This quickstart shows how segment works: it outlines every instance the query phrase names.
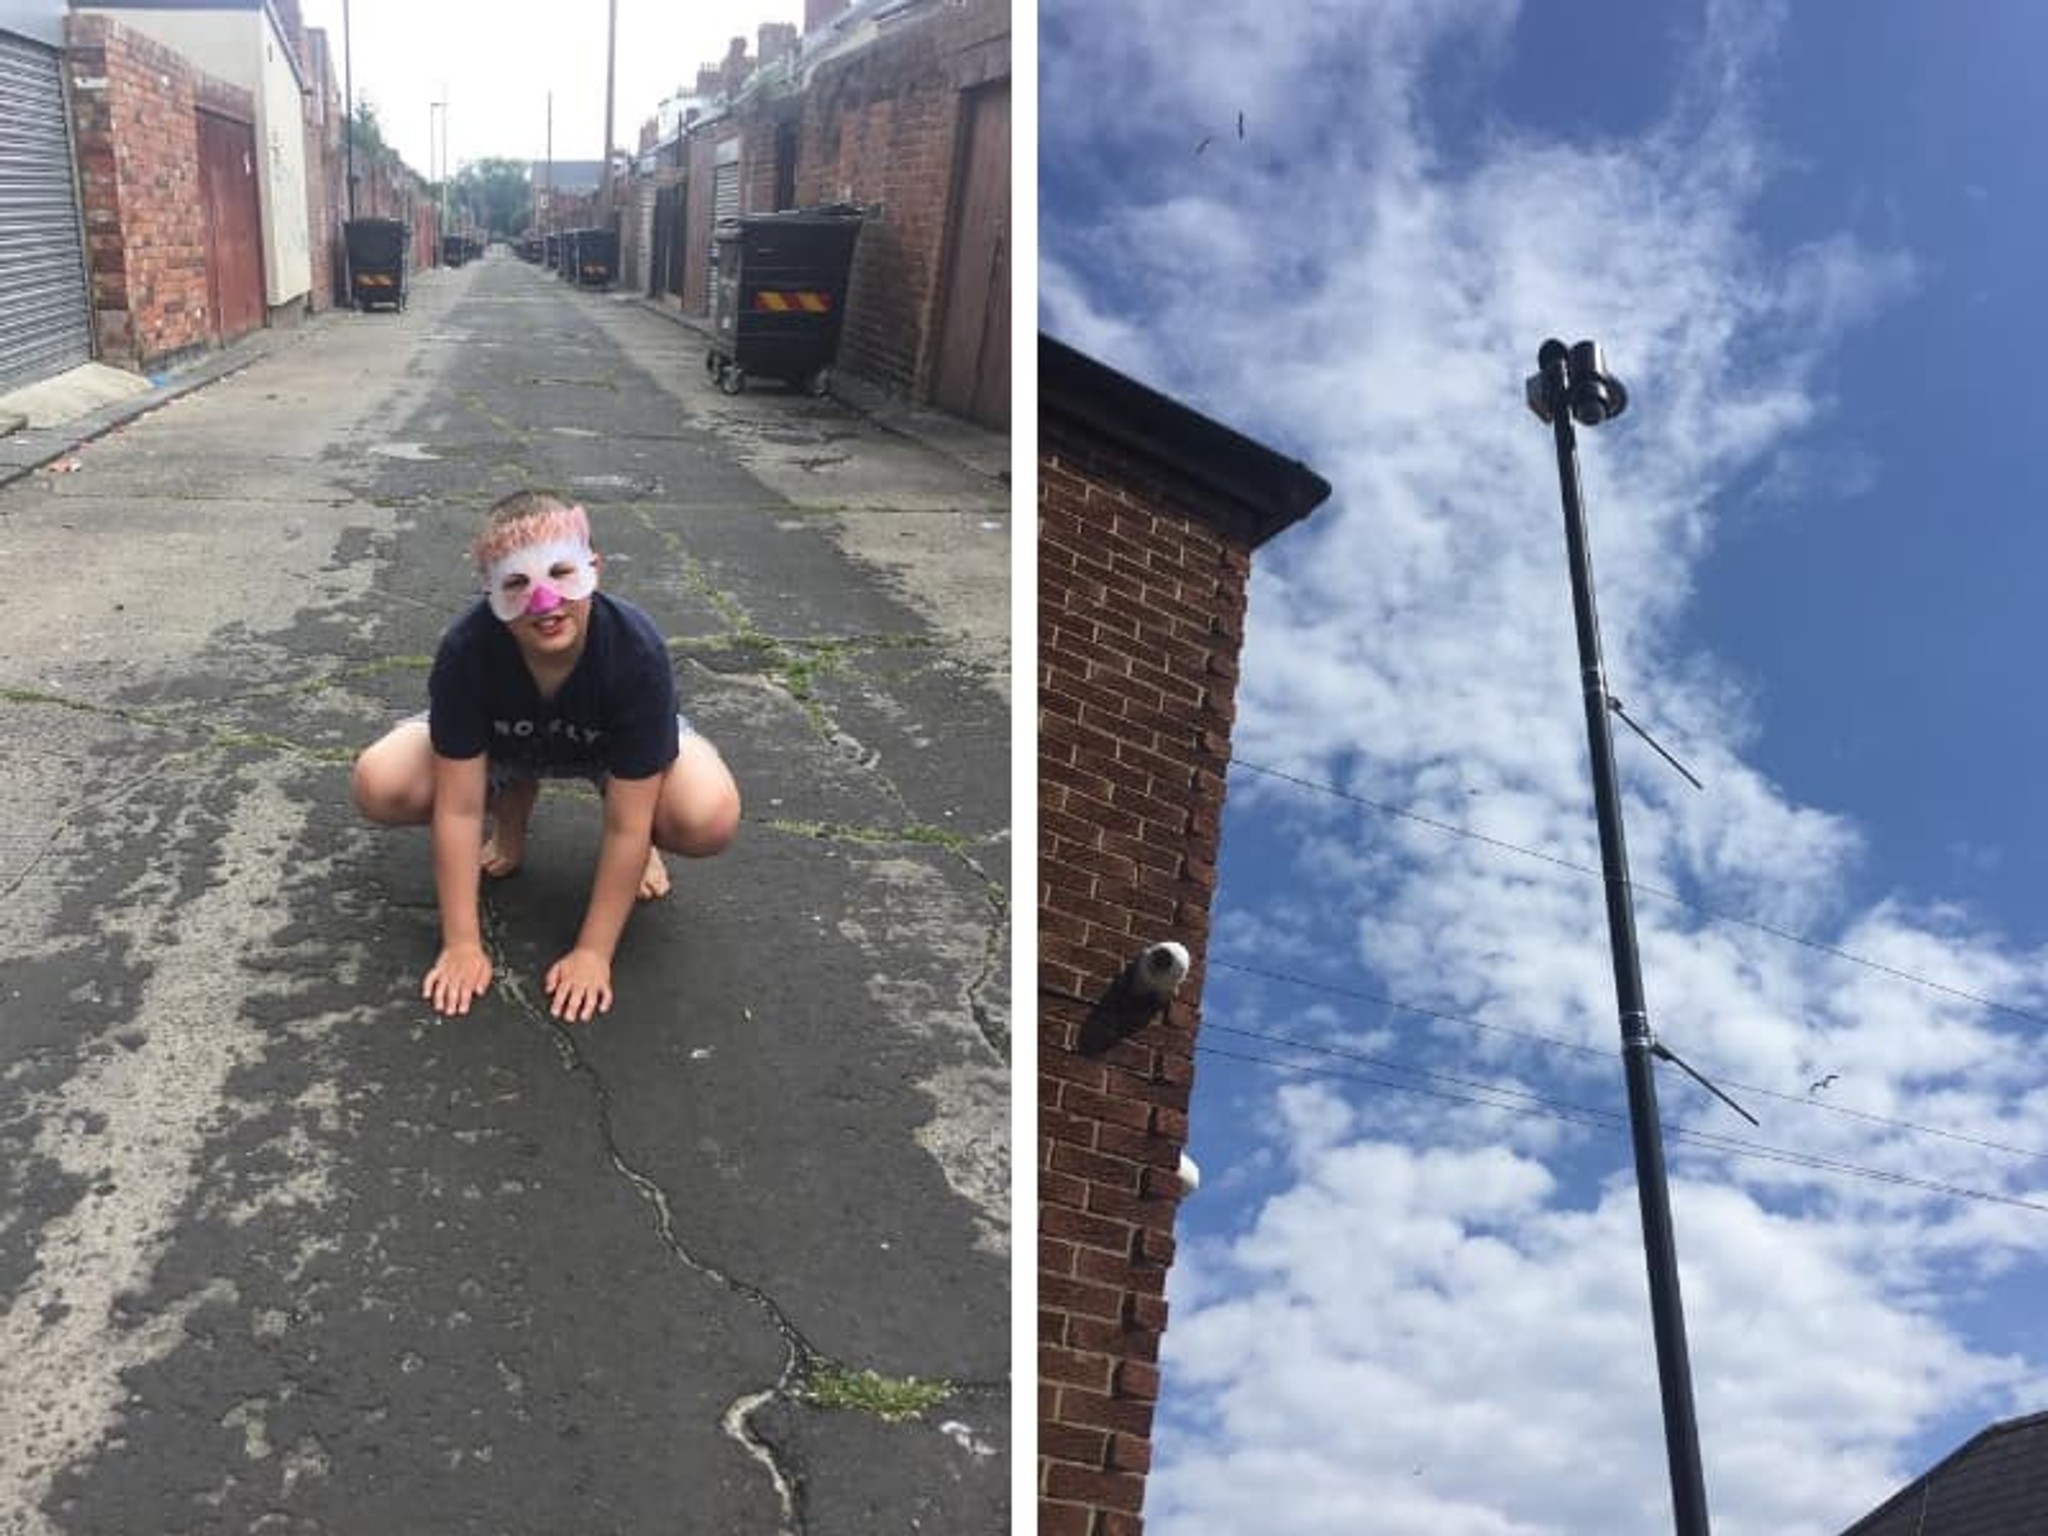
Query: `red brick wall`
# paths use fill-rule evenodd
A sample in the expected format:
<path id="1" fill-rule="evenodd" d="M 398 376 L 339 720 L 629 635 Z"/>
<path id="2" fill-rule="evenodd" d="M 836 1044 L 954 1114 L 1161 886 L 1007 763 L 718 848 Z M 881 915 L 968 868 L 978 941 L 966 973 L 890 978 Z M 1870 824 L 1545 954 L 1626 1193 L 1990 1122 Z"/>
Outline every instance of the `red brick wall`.
<path id="1" fill-rule="evenodd" d="M 100 358 L 142 372 L 208 345 L 210 325 L 204 217 L 199 195 L 196 108 L 254 123 L 254 102 L 247 91 L 201 75 L 180 55 L 102 16 L 71 14 L 66 21 L 73 122 L 82 186 L 92 307 Z"/>
<path id="2" fill-rule="evenodd" d="M 928 401 L 936 360 L 949 217 L 960 175 L 963 93 L 1010 76 L 1008 0 L 950 0 L 913 9 L 863 49 L 818 63 L 798 101 L 785 90 L 759 89 L 689 136 L 686 259 L 681 308 L 697 316 L 709 313 L 708 255 L 712 231 L 714 144 L 738 137 L 742 212 L 775 210 L 777 121 L 794 121 L 797 129 L 796 204 L 856 203 L 868 209 L 847 294 L 839 366 L 913 399 Z"/>
<path id="3" fill-rule="evenodd" d="M 1039 537 L 1039 1262 L 1040 1414 L 1038 1531 L 1044 1536 L 1138 1536 L 1159 1375 L 1157 1369 L 1193 1068 L 1198 999 L 1213 891 L 1254 525 L 1250 511 L 1190 482 L 1156 459 L 1114 448 L 1057 415 L 1041 415 Z M 1192 968 L 1176 999 L 1159 1014 L 1116 1004 L 1114 984 L 1136 953 L 1164 939 L 1186 945 Z"/>
<path id="4" fill-rule="evenodd" d="M 743 131 L 741 205 L 743 211 L 751 213 L 778 211 L 775 195 L 777 133 L 774 110 L 770 108 L 751 116 Z"/>
<path id="5" fill-rule="evenodd" d="M 960 171 L 962 95 L 967 89 L 1009 77 L 1009 7 L 1006 0 L 968 0 L 911 14 L 894 36 L 885 31 L 870 48 L 820 64 L 804 100 L 796 192 L 800 206 L 852 201 L 870 209 L 855 256 L 841 347 L 840 366 L 917 400 L 928 400 L 935 361 L 948 217 Z"/>

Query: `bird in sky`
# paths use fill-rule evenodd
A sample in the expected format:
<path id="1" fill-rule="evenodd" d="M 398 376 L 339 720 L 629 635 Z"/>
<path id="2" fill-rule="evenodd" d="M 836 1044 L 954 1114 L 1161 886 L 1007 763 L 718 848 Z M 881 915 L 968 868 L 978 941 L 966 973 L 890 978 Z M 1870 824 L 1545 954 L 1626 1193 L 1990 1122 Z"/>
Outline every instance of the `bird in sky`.
<path id="1" fill-rule="evenodd" d="M 1839 1080 L 1840 1074 L 1832 1072 L 1810 1084 L 1808 1091 L 1810 1095 L 1829 1088 Z"/>
<path id="2" fill-rule="evenodd" d="M 1213 136 L 1205 136 L 1196 147 L 1195 153 L 1199 156 L 1207 149 L 1213 140 Z"/>

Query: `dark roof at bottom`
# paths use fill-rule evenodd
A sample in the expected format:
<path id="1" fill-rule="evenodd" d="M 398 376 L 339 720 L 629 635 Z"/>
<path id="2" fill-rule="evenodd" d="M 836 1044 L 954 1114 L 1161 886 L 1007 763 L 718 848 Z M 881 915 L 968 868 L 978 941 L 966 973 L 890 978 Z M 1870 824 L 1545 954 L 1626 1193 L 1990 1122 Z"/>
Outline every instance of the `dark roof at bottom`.
<path id="1" fill-rule="evenodd" d="M 1844 1531 L 1841 1536 L 2020 1536 L 2024 1533 L 2048 1531 L 2048 1411 L 1993 1424 Z"/>
<path id="2" fill-rule="evenodd" d="M 1331 484 L 1307 467 L 1118 372 L 1041 332 L 1039 338 L 1038 390 L 1040 409 L 1074 417 L 1119 446 L 1166 462 L 1197 483 L 1244 505 L 1253 514 L 1253 548 L 1305 517 L 1331 495 Z"/>

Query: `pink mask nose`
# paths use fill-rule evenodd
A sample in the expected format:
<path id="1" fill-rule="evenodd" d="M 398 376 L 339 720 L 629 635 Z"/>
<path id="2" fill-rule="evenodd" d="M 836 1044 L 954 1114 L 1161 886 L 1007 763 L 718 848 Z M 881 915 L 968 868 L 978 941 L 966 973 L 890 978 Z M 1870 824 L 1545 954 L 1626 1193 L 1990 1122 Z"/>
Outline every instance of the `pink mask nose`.
<path id="1" fill-rule="evenodd" d="M 544 616 L 562 605 L 564 600 L 556 590 L 546 584 L 536 583 L 533 588 L 528 599 L 526 613 L 537 616 Z"/>

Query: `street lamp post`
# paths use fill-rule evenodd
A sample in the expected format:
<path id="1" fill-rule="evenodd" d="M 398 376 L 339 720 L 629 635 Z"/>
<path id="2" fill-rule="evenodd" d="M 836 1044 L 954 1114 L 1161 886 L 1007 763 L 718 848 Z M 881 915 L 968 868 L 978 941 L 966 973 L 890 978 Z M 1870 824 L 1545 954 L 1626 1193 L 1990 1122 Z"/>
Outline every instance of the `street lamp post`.
<path id="1" fill-rule="evenodd" d="M 1658 1048 L 1648 1020 L 1635 927 L 1610 720 L 1614 700 L 1606 687 L 1573 423 L 1594 427 L 1624 412 L 1629 397 L 1620 380 L 1607 373 L 1600 347 L 1588 340 L 1571 347 L 1551 338 L 1538 351 L 1539 372 L 1527 381 L 1527 404 L 1554 431 L 1606 896 L 1609 929 L 1671 1485 L 1678 1536 L 1707 1536 L 1709 1526 L 1653 1067 Z"/>
<path id="2" fill-rule="evenodd" d="M 438 185 L 439 216 L 438 221 L 440 232 L 444 239 L 448 232 L 449 204 L 449 183 L 451 171 L 448 149 L 449 109 L 447 86 L 444 81 L 440 126 L 441 130 L 440 161 L 441 173 Z"/>

